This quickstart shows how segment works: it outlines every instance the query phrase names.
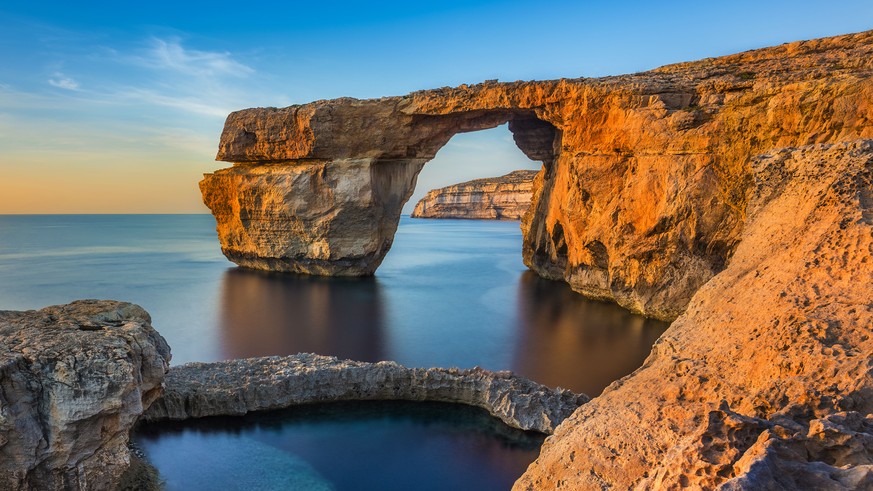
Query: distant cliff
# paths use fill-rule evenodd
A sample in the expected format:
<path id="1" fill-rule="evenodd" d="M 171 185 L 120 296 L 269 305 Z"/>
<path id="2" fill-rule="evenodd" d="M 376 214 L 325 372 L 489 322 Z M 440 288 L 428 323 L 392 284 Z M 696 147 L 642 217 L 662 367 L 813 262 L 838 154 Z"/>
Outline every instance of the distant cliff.
<path id="1" fill-rule="evenodd" d="M 538 171 L 528 170 L 517 170 L 500 177 L 477 179 L 429 191 L 416 205 L 411 216 L 415 218 L 452 218 L 477 219 L 520 220 L 530 206 L 533 182 Z"/>

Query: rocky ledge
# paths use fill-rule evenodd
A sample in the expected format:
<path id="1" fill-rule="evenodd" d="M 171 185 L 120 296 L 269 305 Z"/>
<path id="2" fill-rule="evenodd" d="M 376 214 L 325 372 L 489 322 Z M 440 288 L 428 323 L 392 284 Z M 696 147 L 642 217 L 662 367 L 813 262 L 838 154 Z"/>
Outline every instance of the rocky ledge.
<path id="1" fill-rule="evenodd" d="M 429 191 L 416 205 L 411 215 L 414 218 L 443 218 L 520 220 L 530 207 L 534 179 L 538 172 L 530 170 L 517 170 L 500 177 L 477 179 Z"/>
<path id="2" fill-rule="evenodd" d="M 741 240 L 727 268 L 704 285 L 693 297 L 686 312 L 663 334 L 640 370 L 612 385 L 569 417 L 545 443 L 539 456 L 514 489 L 609 489 L 830 490 L 873 489 L 873 160 L 873 140 L 848 143 L 789 148 L 762 155 L 749 163 L 752 179 Z"/>
<path id="3" fill-rule="evenodd" d="M 128 437 L 130 429 L 146 407 L 159 395 L 171 353 L 165 341 L 150 325 L 150 316 L 141 308 L 130 303 L 88 300 L 26 312 L 0 311 L 0 490 L 50 490 L 113 489 L 129 465 Z"/>
<path id="4" fill-rule="evenodd" d="M 392 244 L 402 207 L 413 191 L 419 170 L 457 133 L 490 128 L 507 122 L 517 145 L 530 158 L 544 164 L 534 182 L 531 208 L 522 221 L 524 263 L 543 277 L 564 281 L 586 296 L 614 301 L 633 311 L 671 321 L 683 312 L 696 291 L 728 264 L 748 223 L 747 206 L 754 179 L 750 158 L 779 148 L 873 138 L 873 37 L 873 31 L 766 48 L 723 57 L 667 66 L 643 73 L 602 78 L 500 83 L 494 81 L 369 100 L 344 98 L 282 108 L 247 109 L 229 114 L 221 138 L 217 158 L 235 165 L 205 176 L 200 185 L 204 201 L 214 214 L 223 253 L 234 262 L 252 268 L 329 275 L 372 275 Z"/>
<path id="5" fill-rule="evenodd" d="M 303 404 L 343 401 L 378 400 L 438 401 L 464 404 L 483 408 L 511 427 L 551 434 L 557 425 L 588 400 L 588 396 L 575 394 L 567 390 L 548 388 L 507 372 L 493 372 L 477 368 L 467 370 L 436 368 L 407 368 L 392 362 L 367 363 L 311 354 L 300 354 L 284 357 L 264 357 L 209 363 L 190 363 L 171 369 L 166 377 L 164 395 L 150 406 L 143 419 L 147 421 L 176 420 L 223 415 L 241 415 L 254 411 L 277 409 Z"/>

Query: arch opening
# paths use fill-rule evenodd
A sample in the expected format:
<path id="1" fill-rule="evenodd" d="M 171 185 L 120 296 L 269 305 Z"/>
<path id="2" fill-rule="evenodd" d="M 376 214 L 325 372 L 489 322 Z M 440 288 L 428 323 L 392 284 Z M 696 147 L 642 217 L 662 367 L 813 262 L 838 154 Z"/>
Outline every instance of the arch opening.
<path id="1" fill-rule="evenodd" d="M 410 215 L 418 204 L 432 193 L 446 199 L 447 195 L 439 194 L 441 189 L 451 188 L 455 197 L 463 198 L 467 191 L 485 192 L 484 186 L 500 186 L 501 178 L 516 171 L 525 171 L 525 180 L 532 179 L 533 174 L 543 168 L 542 159 L 533 159 L 519 149 L 507 124 L 504 123 L 493 128 L 456 134 L 439 150 L 436 156 L 425 164 L 417 177 L 414 189 L 410 198 L 403 206 L 402 215 Z M 495 194 L 507 188 L 504 184 L 501 190 L 492 190 Z M 479 198 L 491 198 L 480 194 Z M 482 203 L 471 203 L 473 207 Z"/>
<path id="2" fill-rule="evenodd" d="M 473 132 L 494 128 L 507 123 L 516 145 L 528 158 L 550 165 L 559 150 L 559 132 L 554 125 L 539 118 L 534 111 L 526 110 L 513 110 L 499 109 L 493 110 L 469 111 L 444 115 L 413 115 L 411 124 L 412 132 L 418 135 L 414 144 L 408 146 L 406 156 L 410 158 L 423 158 L 429 160 L 457 134 Z"/>

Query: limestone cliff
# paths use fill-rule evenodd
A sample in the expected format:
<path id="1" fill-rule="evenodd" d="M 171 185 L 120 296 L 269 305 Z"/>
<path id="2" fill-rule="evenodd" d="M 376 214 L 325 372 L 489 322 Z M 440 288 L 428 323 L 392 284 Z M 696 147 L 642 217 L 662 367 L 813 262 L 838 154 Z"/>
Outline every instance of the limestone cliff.
<path id="1" fill-rule="evenodd" d="M 834 145 L 820 145 L 775 151 L 748 162 L 751 182 L 743 210 L 746 221 L 730 265 L 696 292 L 687 310 L 661 337 L 641 369 L 608 387 L 601 395 L 580 408 L 558 428 L 515 489 L 621 489 L 820 490 L 873 489 L 873 229 L 873 140 Z"/>
<path id="2" fill-rule="evenodd" d="M 416 205 L 411 215 L 415 218 L 453 218 L 478 219 L 520 220 L 530 207 L 533 181 L 538 171 L 524 170 L 517 170 L 503 176 L 492 178 L 477 179 L 429 191 Z"/>
<path id="3" fill-rule="evenodd" d="M 336 275 L 372 274 L 390 247 L 403 204 L 412 193 L 418 172 L 455 133 L 491 128 L 507 122 L 517 144 L 527 156 L 544 164 L 534 183 L 531 208 L 522 221 L 524 263 L 544 277 L 563 280 L 587 296 L 615 301 L 634 311 L 669 320 L 682 313 L 696 290 L 728 265 L 747 221 L 747 204 L 754 181 L 750 157 L 777 148 L 873 137 L 873 31 L 795 43 L 723 57 L 673 65 L 642 73 L 604 78 L 482 84 L 417 92 L 404 96 L 370 100 L 338 99 L 282 108 L 250 109 L 232 113 L 226 121 L 217 157 L 236 165 L 207 175 L 201 183 L 204 200 L 216 217 L 223 253 L 240 265 L 262 269 Z"/>
<path id="4" fill-rule="evenodd" d="M 136 305 L 110 301 L 79 301 L 71 304 L 24 312 L 0 311 L 0 490 L 59 490 L 114 489 L 129 463 L 128 436 L 135 421 L 160 393 L 162 380 L 168 368 L 170 352 L 166 342 L 151 326 L 148 314 Z"/>

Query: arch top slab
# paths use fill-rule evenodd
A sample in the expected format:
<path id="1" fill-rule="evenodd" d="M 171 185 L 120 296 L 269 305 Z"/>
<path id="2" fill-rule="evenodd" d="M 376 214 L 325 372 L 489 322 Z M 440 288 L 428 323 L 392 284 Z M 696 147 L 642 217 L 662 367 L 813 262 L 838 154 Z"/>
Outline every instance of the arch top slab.
<path id="1" fill-rule="evenodd" d="M 550 123 L 537 118 L 545 112 L 539 107 L 514 106 L 509 102 L 498 105 L 480 101 L 455 108 L 447 107 L 440 108 L 428 107 L 420 97 L 413 94 L 405 97 L 389 97 L 373 100 L 339 99 L 283 108 L 254 108 L 231 113 L 227 118 L 219 146 L 217 160 L 239 163 L 262 163 L 309 159 L 348 159 L 369 158 L 387 160 L 414 158 L 430 160 L 455 134 L 492 128 L 508 122 L 523 122 L 517 127 L 524 132 L 538 122 L 543 127 L 551 127 Z M 548 141 L 548 151 L 552 150 L 552 142 Z"/>

